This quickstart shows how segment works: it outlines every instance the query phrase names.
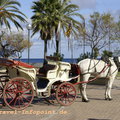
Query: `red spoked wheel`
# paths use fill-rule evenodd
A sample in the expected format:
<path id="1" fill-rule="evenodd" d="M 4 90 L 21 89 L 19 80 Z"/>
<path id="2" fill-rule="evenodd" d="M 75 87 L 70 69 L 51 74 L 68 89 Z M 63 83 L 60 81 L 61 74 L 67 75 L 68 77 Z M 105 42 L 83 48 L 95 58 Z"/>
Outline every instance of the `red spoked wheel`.
<path id="1" fill-rule="evenodd" d="M 8 106 L 9 107 L 12 109 L 16 110 L 20 110 L 24 109 L 30 105 L 34 97 L 34 91 L 32 86 L 30 82 L 27 80 L 23 78 L 18 77 L 16 78 L 15 78 L 9 81 L 6 85 L 3 92 L 4 100 L 4 101 Z"/>
<path id="2" fill-rule="evenodd" d="M 65 83 L 60 84 L 56 92 L 56 98 L 58 102 L 59 103 L 64 106 L 67 106 L 72 104 L 75 100 L 77 95 L 75 87 L 73 86 L 74 85 L 68 82 L 63 82 Z"/>
<path id="3" fill-rule="evenodd" d="M 0 76 L 0 98 L 3 98 L 3 91 L 6 84 L 9 80 L 9 76 Z"/>

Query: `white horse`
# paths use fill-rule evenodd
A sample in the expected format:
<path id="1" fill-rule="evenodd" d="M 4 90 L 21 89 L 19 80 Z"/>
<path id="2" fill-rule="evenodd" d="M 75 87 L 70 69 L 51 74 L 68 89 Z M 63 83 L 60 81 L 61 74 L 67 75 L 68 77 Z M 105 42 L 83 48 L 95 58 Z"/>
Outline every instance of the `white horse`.
<path id="1" fill-rule="evenodd" d="M 81 61 L 78 64 L 80 68 L 81 74 L 81 78 L 80 80 L 84 82 L 87 82 L 89 79 L 91 75 L 95 77 L 98 76 L 96 77 L 103 78 L 107 78 L 108 80 L 106 86 L 105 95 L 105 99 L 108 100 L 112 100 L 111 93 L 111 91 L 112 85 L 116 76 L 118 72 L 117 66 L 116 65 L 112 59 L 109 59 L 110 64 L 107 63 L 101 60 L 89 59 L 85 59 Z M 86 84 L 88 83 L 83 83 L 81 84 L 80 85 L 80 89 L 82 97 L 82 101 L 84 102 L 88 102 L 89 101 L 86 94 Z"/>

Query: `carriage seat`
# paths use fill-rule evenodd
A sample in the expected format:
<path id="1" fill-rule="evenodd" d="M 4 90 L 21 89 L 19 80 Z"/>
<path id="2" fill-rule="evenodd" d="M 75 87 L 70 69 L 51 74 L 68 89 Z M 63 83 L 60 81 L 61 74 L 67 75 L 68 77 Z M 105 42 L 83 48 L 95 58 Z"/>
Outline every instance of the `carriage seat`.
<path id="1" fill-rule="evenodd" d="M 26 68 L 34 68 L 34 66 L 28 64 L 20 61 L 13 60 L 14 65 L 19 66 Z"/>
<path id="2" fill-rule="evenodd" d="M 20 66 L 26 68 L 34 68 L 34 66 L 28 64 L 20 61 L 7 59 L 1 58 L 0 59 L 0 65 L 5 66 L 10 66 L 8 67 L 12 66 L 10 67 L 15 66 Z"/>
<path id="3" fill-rule="evenodd" d="M 50 64 L 46 64 L 41 68 L 39 70 L 39 74 L 41 77 L 54 78 L 58 75 L 57 74 L 58 67 L 59 66 Z"/>
<path id="4" fill-rule="evenodd" d="M 69 71 L 71 68 L 71 67 L 70 63 L 66 62 L 60 62 L 62 61 L 59 62 L 60 70 L 64 71 L 65 70 Z"/>
<path id="5" fill-rule="evenodd" d="M 70 63 L 66 62 L 61 62 L 60 60 L 59 64 L 58 77 L 62 79 L 67 79 L 69 76 L 69 71 L 71 70 L 71 66 Z"/>

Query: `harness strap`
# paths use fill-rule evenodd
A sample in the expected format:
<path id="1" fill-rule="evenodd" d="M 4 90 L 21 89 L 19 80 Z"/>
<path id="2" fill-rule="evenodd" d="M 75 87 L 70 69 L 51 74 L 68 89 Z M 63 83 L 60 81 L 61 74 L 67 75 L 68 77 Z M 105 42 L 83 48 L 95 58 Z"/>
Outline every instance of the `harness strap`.
<path id="1" fill-rule="evenodd" d="M 91 64 L 91 59 L 90 58 L 90 63 L 88 69 L 89 72 Z"/>
<path id="2" fill-rule="evenodd" d="M 107 77 L 110 71 L 110 67 L 109 67 L 106 77 Z"/>
<path id="3" fill-rule="evenodd" d="M 96 67 L 95 60 L 94 63 L 95 72 L 97 72 Z"/>
<path id="4" fill-rule="evenodd" d="M 99 77 L 102 72 L 106 72 L 105 71 L 110 65 L 111 64 L 107 64 L 99 73 L 96 77 L 87 81 L 81 81 L 74 84 L 75 85 L 79 84 L 88 83 L 95 80 Z"/>
<path id="5" fill-rule="evenodd" d="M 89 72 L 89 70 L 91 70 L 92 69 L 95 68 L 95 71 L 98 71 L 96 70 L 96 67 L 99 64 L 100 60 L 95 64 L 95 61 L 93 60 L 94 61 L 94 66 L 93 67 L 91 67 L 91 61 L 92 61 L 92 59 L 90 59 L 90 63 L 88 68 L 88 72 Z M 87 74 L 86 72 L 85 74 Z M 90 67 L 91 67 L 91 68 Z"/>

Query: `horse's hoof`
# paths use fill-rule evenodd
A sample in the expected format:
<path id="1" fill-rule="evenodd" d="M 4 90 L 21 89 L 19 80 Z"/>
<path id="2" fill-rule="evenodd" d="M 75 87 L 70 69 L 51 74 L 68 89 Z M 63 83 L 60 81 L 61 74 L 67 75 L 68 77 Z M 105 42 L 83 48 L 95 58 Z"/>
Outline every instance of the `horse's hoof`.
<path id="1" fill-rule="evenodd" d="M 111 98 L 107 99 L 110 101 L 113 99 Z"/>
<path id="2" fill-rule="evenodd" d="M 82 99 L 82 102 L 89 102 L 89 100 Z"/>
<path id="3" fill-rule="evenodd" d="M 111 98 L 105 98 L 105 100 L 111 101 L 113 99 Z"/>

